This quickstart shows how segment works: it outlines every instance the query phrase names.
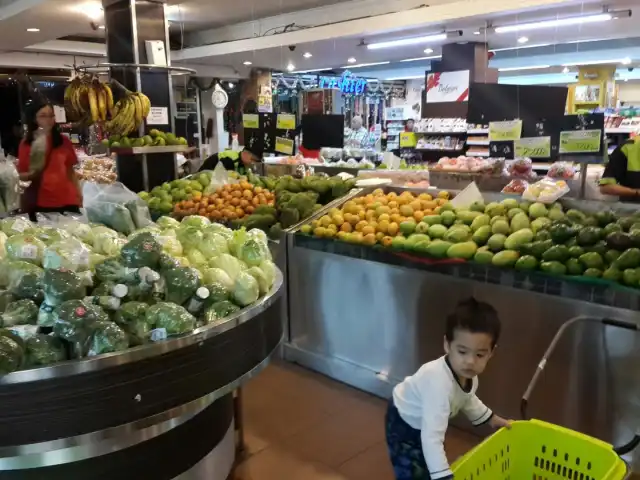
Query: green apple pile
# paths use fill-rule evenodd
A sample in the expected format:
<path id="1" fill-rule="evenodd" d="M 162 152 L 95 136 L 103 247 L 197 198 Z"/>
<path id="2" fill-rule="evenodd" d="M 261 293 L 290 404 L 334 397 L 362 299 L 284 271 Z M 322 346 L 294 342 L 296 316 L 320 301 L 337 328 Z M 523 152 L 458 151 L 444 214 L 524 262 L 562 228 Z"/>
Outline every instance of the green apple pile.
<path id="1" fill-rule="evenodd" d="M 151 129 L 149 134 L 138 138 L 132 138 L 127 136 L 113 135 L 108 138 L 103 140 L 102 144 L 110 148 L 121 148 L 142 147 L 146 146 L 150 147 L 155 146 L 177 146 L 182 145 L 186 146 L 188 143 L 184 137 L 177 137 L 172 133 L 166 133 L 156 129 Z"/>
<path id="2" fill-rule="evenodd" d="M 189 179 L 179 179 L 164 183 L 154 188 L 149 192 L 143 191 L 138 193 L 139 197 L 146 202 L 151 212 L 163 214 L 168 214 L 172 212 L 175 204 L 181 201 L 189 198 L 196 192 L 202 192 L 212 182 L 209 173 L 203 172 Z"/>

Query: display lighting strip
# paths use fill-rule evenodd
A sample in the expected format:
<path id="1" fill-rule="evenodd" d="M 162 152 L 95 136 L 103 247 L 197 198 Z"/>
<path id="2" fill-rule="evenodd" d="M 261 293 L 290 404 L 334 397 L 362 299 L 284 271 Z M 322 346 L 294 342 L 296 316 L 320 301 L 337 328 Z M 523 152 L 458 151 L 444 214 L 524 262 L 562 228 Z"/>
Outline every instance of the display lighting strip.
<path id="1" fill-rule="evenodd" d="M 597 23 L 612 20 L 614 17 L 612 13 L 601 13 L 599 14 L 575 17 L 561 18 L 550 20 L 518 24 L 495 27 L 494 31 L 499 34 L 504 33 L 518 32 L 526 30 L 534 30 L 558 27 L 577 25 L 588 23 Z"/>
<path id="2" fill-rule="evenodd" d="M 407 38 L 394 40 L 368 44 L 366 49 L 372 50 L 405 46 L 430 43 L 445 40 L 447 39 L 447 33 L 442 33 L 440 34 L 436 34 L 418 37 Z"/>

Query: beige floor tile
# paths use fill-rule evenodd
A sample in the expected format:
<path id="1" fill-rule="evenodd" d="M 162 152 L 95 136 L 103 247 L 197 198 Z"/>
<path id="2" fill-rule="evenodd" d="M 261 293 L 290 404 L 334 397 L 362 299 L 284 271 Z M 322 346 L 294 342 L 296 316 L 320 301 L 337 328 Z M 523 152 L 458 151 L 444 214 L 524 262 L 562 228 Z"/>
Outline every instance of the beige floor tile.
<path id="1" fill-rule="evenodd" d="M 233 479 L 238 480 L 348 480 L 347 478 L 335 471 L 319 463 L 301 459 L 279 446 L 272 446 L 253 456 L 236 468 Z"/>
<path id="2" fill-rule="evenodd" d="M 342 464 L 337 470 L 344 475 L 350 480 L 394 480 L 394 474 L 389 460 L 386 442 L 378 442 L 378 443 L 364 451 Z"/>

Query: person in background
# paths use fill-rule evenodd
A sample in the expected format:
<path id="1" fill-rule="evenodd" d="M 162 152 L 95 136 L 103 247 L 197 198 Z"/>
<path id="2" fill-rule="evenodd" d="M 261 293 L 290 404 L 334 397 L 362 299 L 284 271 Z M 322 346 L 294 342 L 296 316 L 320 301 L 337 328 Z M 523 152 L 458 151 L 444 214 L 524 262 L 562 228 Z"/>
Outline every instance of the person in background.
<path id="1" fill-rule="evenodd" d="M 408 377 L 394 388 L 386 416 L 386 438 L 391 461 L 397 480 L 436 480 L 453 478 L 444 449 L 444 440 L 450 419 L 462 411 L 475 427 L 488 422 L 493 428 L 510 427 L 510 422 L 494 414 L 476 395 L 478 384 L 477 376 L 483 372 L 492 356 L 500 335 L 501 324 L 495 309 L 486 303 L 470 298 L 459 303 L 452 314 L 447 317 L 444 344 L 445 355 L 436 360 L 426 363 L 413 375 Z"/>
<path id="2" fill-rule="evenodd" d="M 600 181 L 600 192 L 604 195 L 619 196 L 621 201 L 636 202 L 640 202 L 640 137 L 637 136 L 616 148 L 611 154 Z"/>
<path id="3" fill-rule="evenodd" d="M 407 132 L 414 132 L 415 125 L 415 121 L 413 119 L 409 119 L 405 121 L 405 126 L 404 131 Z"/>
<path id="4" fill-rule="evenodd" d="M 218 163 L 221 161 L 226 170 L 235 171 L 242 175 L 246 173 L 247 169 L 252 165 L 260 162 L 260 156 L 258 152 L 253 152 L 248 148 L 246 146 L 242 152 L 227 150 L 220 152 L 209 157 L 205 160 L 199 170 L 199 171 L 210 170 L 214 170 Z"/>
<path id="5" fill-rule="evenodd" d="M 82 204 L 81 190 L 74 168 L 78 161 L 75 151 L 71 142 L 66 136 L 62 135 L 55 121 L 55 117 L 52 105 L 47 103 L 34 102 L 29 108 L 27 122 L 27 132 L 25 138 L 20 144 L 18 151 L 18 170 L 21 180 L 32 182 L 23 194 L 22 203 L 22 210 L 29 215 L 32 221 L 36 221 L 36 212 L 52 212 L 63 213 L 67 212 L 80 213 L 79 208 Z M 38 132 L 46 136 L 45 158 L 42 166 L 37 169 L 30 168 L 31 164 L 32 145 Z"/>

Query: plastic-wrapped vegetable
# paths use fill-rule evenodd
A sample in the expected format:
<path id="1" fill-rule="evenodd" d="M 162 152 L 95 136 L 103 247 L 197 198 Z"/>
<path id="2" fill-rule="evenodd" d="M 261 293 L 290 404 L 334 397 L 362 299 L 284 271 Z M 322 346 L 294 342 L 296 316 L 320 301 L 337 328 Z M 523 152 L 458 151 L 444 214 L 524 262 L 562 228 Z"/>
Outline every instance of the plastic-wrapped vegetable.
<path id="1" fill-rule="evenodd" d="M 24 342 L 15 334 L 7 330 L 2 330 L 0 333 L 0 375 L 8 374 L 21 368 L 24 361 Z"/>
<path id="2" fill-rule="evenodd" d="M 4 232 L 0 231 L 0 258 L 4 258 L 6 255 L 6 242 L 8 238 L 8 237 Z"/>
<path id="3" fill-rule="evenodd" d="M 140 199 L 137 197 L 129 201 L 125 205 L 129 211 L 132 219 L 137 229 L 148 227 L 152 222 L 151 217 L 148 206 Z"/>
<path id="4" fill-rule="evenodd" d="M 74 219 L 69 219 L 65 227 L 66 231 L 83 242 L 89 245 L 93 245 L 94 237 L 93 231 L 91 227 L 87 224 L 78 221 Z"/>
<path id="5" fill-rule="evenodd" d="M 70 271 L 58 270 L 46 270 L 42 281 L 44 294 L 44 300 L 40 307 L 37 317 L 37 324 L 44 327 L 52 327 L 55 321 L 55 308 L 61 305 L 68 300 L 80 299 L 86 294 L 79 276 Z"/>
<path id="6" fill-rule="evenodd" d="M 165 293 L 164 297 L 166 301 L 181 305 L 194 295 L 197 289 L 201 286 L 200 277 L 195 269 L 188 267 L 180 267 L 169 269 L 164 272 L 165 288 Z"/>
<path id="7" fill-rule="evenodd" d="M 99 320 L 92 325 L 92 331 L 89 348 L 87 356 L 93 356 L 125 350 L 129 347 L 129 343 L 127 335 L 118 325 L 111 321 Z"/>
<path id="8" fill-rule="evenodd" d="M 44 271 L 39 267 L 30 263 L 22 261 L 12 261 L 5 264 L 5 268 L 9 268 L 8 289 L 15 297 L 31 299 L 38 304 L 42 301 L 43 297 L 42 286 L 42 278 Z"/>
<path id="9" fill-rule="evenodd" d="M 75 272 L 85 271 L 89 269 L 90 265 L 90 251 L 83 243 L 76 239 L 72 238 L 63 241 L 54 243 L 45 248 L 42 264 L 45 269 L 59 269 L 63 268 Z"/>
<path id="10" fill-rule="evenodd" d="M 176 237 L 172 236 L 167 236 L 161 235 L 157 237 L 157 241 L 161 244 L 163 252 L 171 256 L 175 257 L 179 257 L 183 255 L 183 248 L 181 243 Z"/>
<path id="11" fill-rule="evenodd" d="M 23 217 L 11 217 L 3 219 L 0 223 L 0 227 L 5 234 L 9 237 L 14 235 L 21 234 L 28 232 L 33 228 L 33 224 L 27 219 Z"/>
<path id="12" fill-rule="evenodd" d="M 53 331 L 56 336 L 71 343 L 73 347 L 74 357 L 81 358 L 85 356 L 89 348 L 89 342 L 92 332 L 93 325 L 98 321 L 101 316 L 97 306 L 90 306 L 86 304 L 81 300 L 69 300 L 60 305 L 55 311 L 55 321 L 53 327 Z"/>
<path id="13" fill-rule="evenodd" d="M 203 253 L 205 257 L 210 258 L 208 259 L 214 258 L 224 253 L 229 253 L 229 251 L 226 238 L 219 234 L 213 233 L 205 233 L 203 239 L 198 246 L 199 251 Z"/>
<path id="14" fill-rule="evenodd" d="M 59 228 L 53 227 L 39 227 L 34 229 L 32 233 L 33 235 L 42 241 L 47 245 L 51 245 L 53 243 L 64 241 L 70 239 L 71 235 L 66 231 Z"/>
<path id="15" fill-rule="evenodd" d="M 4 312 L 9 304 L 15 300 L 14 296 L 7 290 L 0 290 L 0 312 Z"/>
<path id="16" fill-rule="evenodd" d="M 37 367 L 44 366 L 66 360 L 66 352 L 64 346 L 60 340 L 54 336 L 42 334 L 37 334 L 25 340 L 26 357 L 25 364 L 26 367 Z"/>
<path id="17" fill-rule="evenodd" d="M 249 266 L 259 266 L 263 261 L 271 259 L 270 252 L 268 248 L 263 243 L 258 240 L 252 239 L 248 239 L 239 247 L 238 254 L 238 258 L 244 262 Z"/>
<path id="18" fill-rule="evenodd" d="M 171 217 L 165 216 L 161 216 L 156 222 L 157 225 L 162 229 L 177 228 L 180 226 L 180 222 L 177 220 Z"/>
<path id="19" fill-rule="evenodd" d="M 185 217 L 182 221 L 182 225 L 195 227 L 199 229 L 202 229 L 206 227 L 211 224 L 210 220 L 204 216 L 194 215 Z"/>
<path id="20" fill-rule="evenodd" d="M 269 289 L 274 285 L 276 278 L 277 273 L 277 269 L 273 261 L 269 260 L 264 260 L 259 266 L 265 276 Z"/>
<path id="21" fill-rule="evenodd" d="M 6 243 L 7 257 L 13 260 L 21 260 L 41 266 L 43 254 L 46 246 L 41 240 L 30 234 L 17 234 L 9 238 Z"/>
<path id="22" fill-rule="evenodd" d="M 114 235 L 106 232 L 95 235 L 93 247 L 94 247 L 94 252 L 108 256 L 114 256 L 119 254 L 122 247 L 127 241 L 117 235 Z"/>
<path id="23" fill-rule="evenodd" d="M 231 278 L 225 271 L 220 268 L 209 268 L 204 270 L 203 275 L 203 279 L 204 283 L 209 284 L 220 284 L 228 291 L 232 289 L 234 285 L 234 282 Z"/>
<path id="24" fill-rule="evenodd" d="M 196 327 L 196 319 L 183 307 L 174 303 L 161 302 L 148 308 L 146 314 L 147 323 L 154 325 L 156 329 L 163 329 L 168 336 L 185 334 L 190 332 Z"/>
<path id="25" fill-rule="evenodd" d="M 90 221 L 107 225 L 117 231 L 127 235 L 133 232 L 136 228 L 130 212 L 126 206 L 115 203 L 98 201 L 85 206 L 86 213 Z"/>
<path id="26" fill-rule="evenodd" d="M 260 296 L 265 294 L 268 293 L 271 287 L 266 276 L 262 270 L 258 267 L 253 266 L 249 268 L 246 273 L 247 273 L 254 277 L 258 284 Z"/>
<path id="27" fill-rule="evenodd" d="M 161 233 L 161 229 L 154 224 L 149 225 L 149 226 L 135 230 L 134 232 L 129 235 L 128 234 L 127 240 L 131 240 L 137 236 L 143 233 L 148 233 L 154 236 L 155 237 L 159 236 Z"/>
<path id="28" fill-rule="evenodd" d="M 162 251 L 162 247 L 152 235 L 148 233 L 144 233 L 137 236 L 122 247 L 120 254 L 125 266 L 135 268 L 145 267 L 156 268 Z"/>
<path id="29" fill-rule="evenodd" d="M 223 285 L 222 283 L 214 281 L 205 285 L 205 287 L 209 290 L 210 294 L 208 299 L 208 303 L 212 305 L 218 302 L 229 300 L 230 296 L 230 292 L 228 288 Z"/>
<path id="30" fill-rule="evenodd" d="M 268 238 L 266 233 L 262 230 L 255 228 L 257 229 L 252 229 L 247 232 L 247 238 L 256 240 L 264 244 L 264 245 L 268 245 Z"/>
<path id="31" fill-rule="evenodd" d="M 168 269 L 183 266 L 178 258 L 170 255 L 166 253 L 162 253 L 160 257 L 159 262 L 159 267 L 161 272 Z"/>
<path id="32" fill-rule="evenodd" d="M 223 300 L 215 303 L 206 309 L 204 318 L 207 325 L 213 324 L 223 319 L 240 310 L 238 306 L 227 300 Z"/>
<path id="33" fill-rule="evenodd" d="M 185 249 L 196 248 L 202 241 L 204 237 L 203 232 L 196 227 L 192 226 L 182 226 L 177 232 L 177 238 Z"/>
<path id="34" fill-rule="evenodd" d="M 186 257 L 189 262 L 189 264 L 195 268 L 202 269 L 207 267 L 207 259 L 202 252 L 195 248 L 189 248 L 186 253 Z"/>
<path id="35" fill-rule="evenodd" d="M 136 346 L 144 344 L 148 342 L 153 325 L 148 322 L 146 316 L 146 312 L 149 307 L 146 303 L 132 301 L 123 304 L 116 314 L 114 320 L 128 335 L 130 346 Z"/>
<path id="36" fill-rule="evenodd" d="M 17 325 L 35 325 L 38 317 L 38 307 L 32 300 L 26 299 L 10 302 L 1 317 L 2 321 L 2 326 L 7 327 L 11 327 Z"/>
<path id="37" fill-rule="evenodd" d="M 233 287 L 232 294 L 235 303 L 244 307 L 254 303 L 259 297 L 259 287 L 255 278 L 246 272 L 241 272 L 236 279 Z"/>
<path id="38" fill-rule="evenodd" d="M 89 257 L 89 270 L 94 271 L 97 264 L 102 262 L 108 258 L 104 255 L 98 253 L 90 252 Z"/>
<path id="39" fill-rule="evenodd" d="M 158 274 L 152 270 L 146 267 L 140 268 L 133 268 L 125 267 L 121 261 L 116 258 L 109 258 L 97 264 L 95 268 L 96 276 L 100 281 L 111 281 L 117 283 L 133 284 L 141 282 L 153 283 L 154 279 L 149 277 L 154 277 Z"/>
<path id="40" fill-rule="evenodd" d="M 0 189 L 6 214 L 20 209 L 20 195 L 19 176 L 14 162 L 6 158 L 0 153 Z"/>
<path id="41" fill-rule="evenodd" d="M 209 261 L 209 266 L 213 268 L 219 268 L 228 274 L 232 281 L 234 281 L 242 271 L 246 270 L 246 265 L 236 258 L 230 254 L 222 254 L 214 258 Z"/>
<path id="42" fill-rule="evenodd" d="M 230 229 L 221 224 L 217 223 L 212 223 L 212 224 L 203 229 L 203 231 L 206 235 L 211 234 L 216 234 L 220 235 L 228 241 L 233 237 L 233 230 Z"/>

